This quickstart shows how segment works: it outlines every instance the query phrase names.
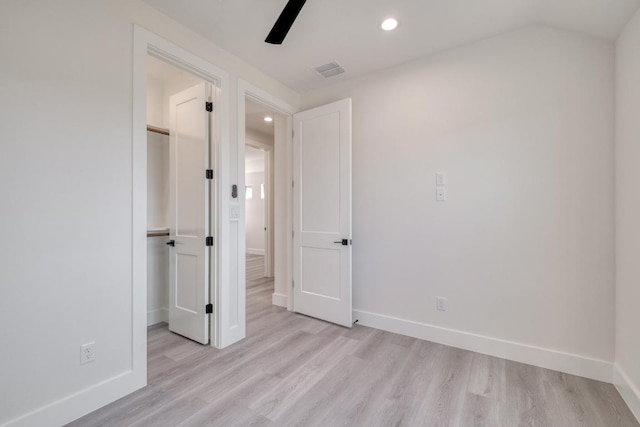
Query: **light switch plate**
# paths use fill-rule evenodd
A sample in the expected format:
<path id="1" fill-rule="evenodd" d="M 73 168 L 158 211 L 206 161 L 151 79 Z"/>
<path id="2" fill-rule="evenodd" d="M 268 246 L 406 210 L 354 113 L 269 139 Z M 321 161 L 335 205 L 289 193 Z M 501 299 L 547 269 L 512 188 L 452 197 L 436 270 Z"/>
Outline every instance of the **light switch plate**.
<path id="1" fill-rule="evenodd" d="M 230 208 L 230 219 L 239 219 L 240 217 L 240 207 L 237 205 L 231 205 Z"/>
<path id="2" fill-rule="evenodd" d="M 446 174 L 443 172 L 437 172 L 436 175 L 436 186 L 445 186 L 446 184 Z"/>
<path id="3" fill-rule="evenodd" d="M 445 201 L 446 199 L 446 191 L 444 187 L 437 187 L 436 190 L 436 200 L 439 201 Z"/>

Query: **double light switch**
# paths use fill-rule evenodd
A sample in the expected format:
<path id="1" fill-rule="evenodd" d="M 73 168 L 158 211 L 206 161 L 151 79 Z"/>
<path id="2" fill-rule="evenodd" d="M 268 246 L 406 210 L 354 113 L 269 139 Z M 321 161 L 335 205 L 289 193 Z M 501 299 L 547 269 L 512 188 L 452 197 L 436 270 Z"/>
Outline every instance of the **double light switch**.
<path id="1" fill-rule="evenodd" d="M 446 176 L 444 172 L 437 172 L 436 175 L 436 200 L 439 201 L 445 201 L 446 199 L 446 191 L 445 187 L 446 183 Z"/>

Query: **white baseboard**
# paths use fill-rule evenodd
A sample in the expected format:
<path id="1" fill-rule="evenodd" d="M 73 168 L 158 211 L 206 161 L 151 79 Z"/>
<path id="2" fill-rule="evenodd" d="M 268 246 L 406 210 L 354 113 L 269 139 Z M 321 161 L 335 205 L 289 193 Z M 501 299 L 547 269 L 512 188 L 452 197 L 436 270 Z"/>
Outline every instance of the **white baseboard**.
<path id="1" fill-rule="evenodd" d="M 611 362 L 524 344 L 431 325 L 368 312 L 360 310 L 353 310 L 353 320 L 357 319 L 359 324 L 383 330 L 489 355 L 527 364 L 606 382 L 613 383 L 613 366 Z"/>
<path id="2" fill-rule="evenodd" d="M 163 322 L 168 323 L 169 316 L 167 308 L 163 308 L 159 309 L 152 310 L 147 312 L 147 326 L 154 325 Z"/>
<path id="3" fill-rule="evenodd" d="M 143 375 L 134 375 L 133 371 L 129 371 L 80 391 L 57 401 L 39 408 L 34 411 L 7 422 L 3 426 L 10 427 L 53 426 L 65 425 L 79 418 L 142 388 L 146 385 L 146 369 Z"/>
<path id="4" fill-rule="evenodd" d="M 260 249 L 246 248 L 246 253 L 256 255 L 260 255 L 265 256 L 264 249 Z"/>
<path id="5" fill-rule="evenodd" d="M 288 304 L 288 296 L 286 295 L 274 293 L 272 295 L 272 304 L 278 306 L 287 308 Z"/>
<path id="6" fill-rule="evenodd" d="M 614 363 L 614 385 L 638 421 L 640 422 L 640 390 L 626 374 L 624 370 L 618 365 Z"/>

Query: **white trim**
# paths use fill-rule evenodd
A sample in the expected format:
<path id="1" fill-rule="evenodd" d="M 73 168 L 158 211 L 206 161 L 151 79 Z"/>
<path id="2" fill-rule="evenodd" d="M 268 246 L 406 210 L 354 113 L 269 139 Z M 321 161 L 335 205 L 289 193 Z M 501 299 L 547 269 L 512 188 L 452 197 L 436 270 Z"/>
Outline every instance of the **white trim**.
<path id="1" fill-rule="evenodd" d="M 244 101 L 246 96 L 258 102 L 269 106 L 277 110 L 281 113 L 287 115 L 291 115 L 299 111 L 298 109 L 287 103 L 273 96 L 269 93 L 251 84 L 244 80 L 240 79 L 238 81 L 238 107 L 242 106 L 242 111 L 244 114 Z"/>
<path id="2" fill-rule="evenodd" d="M 65 397 L 12 420 L 2 426 L 20 427 L 64 425 L 73 421 L 130 393 L 142 388 L 136 375 L 131 370 Z"/>
<path id="3" fill-rule="evenodd" d="M 288 306 L 288 297 L 289 296 L 280 294 L 274 293 L 272 295 L 272 304 L 278 306 L 287 308 Z"/>
<path id="4" fill-rule="evenodd" d="M 147 285 L 147 241 L 146 237 L 147 221 L 147 113 L 146 109 L 147 105 L 147 55 L 149 42 L 145 33 L 138 27 L 134 25 L 133 32 L 133 76 L 132 99 L 132 158 L 131 162 L 132 174 L 132 290 L 132 362 L 131 371 L 137 379 L 136 389 L 147 385 L 147 381 Z M 121 394 L 124 396 L 134 390 Z"/>
<path id="5" fill-rule="evenodd" d="M 640 422 L 640 389 L 631 380 L 622 368 L 618 364 L 614 364 L 614 385 L 638 421 Z"/>
<path id="6" fill-rule="evenodd" d="M 613 379 L 613 366 L 611 362 L 524 344 L 427 324 L 368 312 L 360 310 L 353 310 L 353 317 L 362 325 L 455 347 L 510 360 L 580 376 L 610 383 Z"/>
<path id="7" fill-rule="evenodd" d="M 263 215 L 264 221 L 264 244 L 265 248 L 264 253 L 264 273 L 265 277 L 273 277 L 274 246 L 275 248 L 274 233 L 274 173 L 273 160 L 274 162 L 273 152 L 274 146 L 265 151 L 264 162 L 264 187 L 265 191 Z"/>
<path id="8" fill-rule="evenodd" d="M 152 310 L 147 312 L 147 326 L 151 326 L 163 322 L 168 323 L 169 316 L 167 308 L 159 308 L 161 309 Z"/>
<path id="9" fill-rule="evenodd" d="M 262 249 L 246 248 L 246 253 L 248 254 L 259 255 L 264 256 L 265 255 L 265 251 L 266 250 Z"/>
<path id="10" fill-rule="evenodd" d="M 287 128 L 286 132 L 287 136 L 286 144 L 287 164 L 285 181 L 287 190 L 286 202 L 287 212 L 285 238 L 286 243 L 285 248 L 275 249 L 274 257 L 277 259 L 279 252 L 285 259 L 286 278 L 284 278 L 285 288 L 289 297 L 287 300 L 287 309 L 292 312 L 294 299 L 292 289 L 289 285 L 293 283 L 293 239 L 288 236 L 293 236 L 293 188 L 288 185 L 293 182 L 293 113 L 287 120 Z M 274 181 L 274 189 L 275 187 L 275 179 Z"/>
<path id="11" fill-rule="evenodd" d="M 238 197 L 234 203 L 239 210 L 240 214 L 236 221 L 236 231 L 238 238 L 238 261 L 236 265 L 237 270 L 236 277 L 238 277 L 238 289 L 236 301 L 237 306 L 235 310 L 237 314 L 238 326 L 235 331 L 233 342 L 238 342 L 246 337 L 246 202 L 244 190 L 246 186 L 245 167 L 245 142 L 244 129 L 245 125 L 244 100 L 236 106 L 238 113 L 242 107 L 243 115 L 237 114 L 237 123 L 238 127 L 236 152 L 237 172 Z M 240 99 L 240 84 L 238 80 L 237 87 L 237 99 Z M 242 133 L 239 132 L 242 127 Z"/>

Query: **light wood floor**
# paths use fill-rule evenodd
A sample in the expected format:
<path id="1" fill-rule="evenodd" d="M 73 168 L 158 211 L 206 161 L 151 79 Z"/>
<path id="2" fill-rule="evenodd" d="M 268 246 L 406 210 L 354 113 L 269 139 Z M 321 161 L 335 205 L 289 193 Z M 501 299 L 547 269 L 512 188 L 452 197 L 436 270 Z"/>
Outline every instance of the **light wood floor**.
<path id="1" fill-rule="evenodd" d="M 612 385 L 359 326 L 347 329 L 302 316 L 271 305 L 273 281 L 262 278 L 262 257 L 248 255 L 247 268 L 247 339 L 223 350 L 202 346 L 168 332 L 165 324 L 148 330 L 148 386 L 70 424 L 79 426 L 424 426 L 639 426 Z"/>

